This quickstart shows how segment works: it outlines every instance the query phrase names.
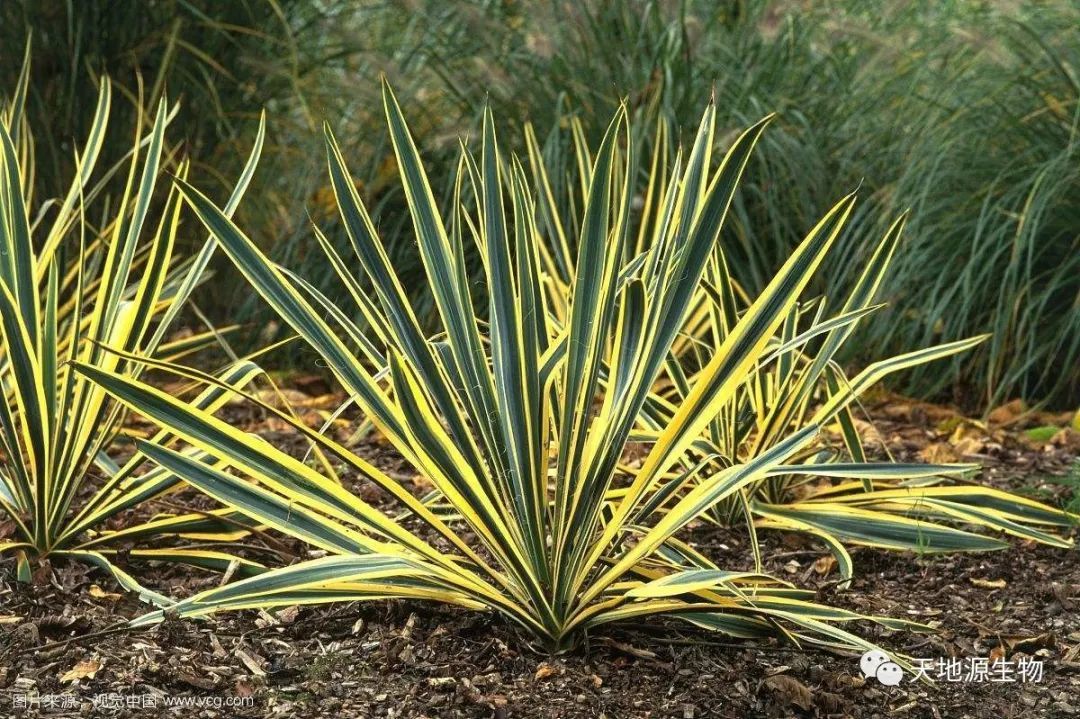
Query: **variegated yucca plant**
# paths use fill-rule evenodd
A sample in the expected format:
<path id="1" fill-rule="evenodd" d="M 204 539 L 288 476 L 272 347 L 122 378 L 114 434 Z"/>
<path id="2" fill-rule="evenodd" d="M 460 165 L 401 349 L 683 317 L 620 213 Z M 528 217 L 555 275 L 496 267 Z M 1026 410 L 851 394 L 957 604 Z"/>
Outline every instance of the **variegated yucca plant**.
<path id="1" fill-rule="evenodd" d="M 784 329 L 808 282 L 834 242 L 854 200 L 845 197 L 815 226 L 758 298 L 731 320 L 722 340 L 695 374 L 685 396 L 649 420 L 657 381 L 692 314 L 738 181 L 768 118 L 740 134 L 714 169 L 714 107 L 707 108 L 689 156 L 675 158 L 655 218 L 654 241 L 629 260 L 623 255 L 632 227 L 627 113 L 617 114 L 586 170 L 574 266 L 564 291 L 552 291 L 536 202 L 545 189 L 531 187 L 523 165 L 498 151 L 493 120 L 487 113 L 478 154 L 463 145 L 454 193 L 441 213 L 396 100 L 385 87 L 384 104 L 397 163 L 442 328 L 432 335 L 422 330 L 329 129 L 326 133 L 330 179 L 355 257 L 344 258 L 316 228 L 314 239 L 356 304 L 339 308 L 303 279 L 276 265 L 207 197 L 181 180 L 177 181 L 195 212 L 258 293 L 320 356 L 367 418 L 434 489 L 423 497 L 340 442 L 260 402 L 355 476 L 384 490 L 385 503 L 372 504 L 339 481 L 259 438 L 136 378 L 81 360 L 77 369 L 122 403 L 189 445 L 187 453 L 150 441 L 137 444 L 143 455 L 252 521 L 306 542 L 327 555 L 181 599 L 169 611 L 180 616 L 201 616 L 219 610 L 394 597 L 424 599 L 501 613 L 553 649 L 566 648 L 592 626 L 649 615 L 666 615 L 742 637 L 772 635 L 851 648 L 870 646 L 841 625 L 865 617 L 810 601 L 814 595 L 756 571 L 722 569 L 694 549 L 681 534 L 718 504 L 771 477 L 809 472 L 801 455 L 877 375 L 871 372 L 840 388 L 753 456 L 709 467 L 685 487 L 683 465 L 720 412 L 758 377 L 810 340 L 850 324 L 863 313 L 849 310 L 789 339 Z M 145 364 L 226 390 L 220 379 L 170 362 L 144 359 Z M 904 358 L 911 364 L 960 350 L 964 343 Z M 470 273 L 465 258 L 471 242 L 482 259 L 480 273 Z M 635 446 L 644 458 L 634 467 L 626 459 Z M 902 621 L 872 618 L 891 628 L 912 626 Z M 135 621 L 139 625 L 162 619 L 158 611 Z M 134 355 L 116 347 L 110 354 L 129 360 Z M 472 294 L 478 289 L 485 293 L 484 310 Z"/>
<path id="2" fill-rule="evenodd" d="M 765 478 L 716 506 L 709 516 L 722 523 L 747 521 L 757 559 L 757 529 L 805 533 L 822 541 L 833 552 L 841 578 L 851 579 L 854 568 L 849 548 L 856 546 L 923 553 L 989 551 L 1009 546 L 995 532 L 1062 548 L 1073 546 L 1065 535 L 1077 519 L 1067 512 L 1007 491 L 977 484 L 977 464 L 934 464 L 870 460 L 850 405 L 837 413 L 833 430 L 792 457 L 784 472 Z M 870 301 L 903 228 L 898 220 L 869 260 L 859 282 L 836 316 L 842 325 L 824 319 L 825 299 L 794 306 L 775 341 L 781 347 L 797 342 L 807 332 L 822 332 L 822 339 L 811 351 L 802 346 L 754 375 L 717 415 L 683 462 L 684 489 L 716 468 L 750 460 L 780 442 L 820 405 L 854 387 L 857 394 L 888 374 L 972 347 L 983 338 L 950 343 L 875 362 L 850 378 L 834 356 L 861 318 L 878 308 Z M 687 396 L 704 359 L 688 361 L 672 362 L 646 421 L 659 428 Z M 738 302 L 731 292 L 710 313 L 689 354 L 706 356 L 722 343 L 734 319 L 724 308 Z M 671 497 L 680 495 L 672 484 Z"/>
<path id="3" fill-rule="evenodd" d="M 161 209 L 154 204 L 155 189 L 169 155 L 163 138 L 170 114 L 162 103 L 147 134 L 139 117 L 121 198 L 105 201 L 105 184 L 124 166 L 120 163 L 94 176 L 110 116 L 111 86 L 104 78 L 88 138 L 75 157 L 76 173 L 65 196 L 36 206 L 32 197 L 34 156 L 31 132 L 23 113 L 29 70 L 26 64 L 13 97 L 4 104 L 0 126 L 0 422 L 0 518 L 10 530 L 0 540 L 0 555 L 15 555 L 18 578 L 29 582 L 36 562 L 52 557 L 86 561 L 110 571 L 121 585 L 163 605 L 168 599 L 140 586 L 115 558 L 121 548 L 131 557 L 182 562 L 219 569 L 228 568 L 235 558 L 199 547 L 131 549 L 133 541 L 155 535 L 186 535 L 204 540 L 230 540 L 244 533 L 249 522 L 231 509 L 208 513 L 160 514 L 113 531 L 105 522 L 179 486 L 179 478 L 163 468 L 150 468 L 145 457 L 135 454 L 120 465 L 107 453 L 125 415 L 124 408 L 86 378 L 74 372 L 72 361 L 90 362 L 135 379 L 146 369 L 135 357 L 152 355 L 175 359 L 214 342 L 213 332 L 168 341 L 165 332 L 200 278 L 214 248 L 210 240 L 195 261 L 176 262 L 173 251 L 183 202 L 174 187 Z M 243 386 L 259 373 L 252 362 L 236 362 L 219 375 L 223 384 Z M 222 388 L 207 387 L 192 403 L 210 412 L 230 399 Z M 240 197 L 254 167 L 255 154 L 230 203 L 230 211 Z M 236 560 L 242 574 L 261 568 L 255 562 Z M 103 351 L 105 345 L 131 353 L 131 360 Z M 161 431 L 154 440 L 168 445 L 173 435 Z M 182 176 L 186 167 L 181 161 L 175 169 Z M 153 212 L 161 212 L 159 221 L 150 221 Z"/>
<path id="4" fill-rule="evenodd" d="M 759 565 L 757 529 L 803 532 L 824 542 L 835 556 L 842 579 L 853 577 L 851 546 L 922 552 L 986 551 L 1007 547 L 1002 539 L 969 531 L 974 528 L 1001 532 L 1058 547 L 1072 547 L 1072 541 L 1053 532 L 1071 527 L 1076 517 L 1039 502 L 969 481 L 978 465 L 870 462 L 849 403 L 837 410 L 833 428 L 843 441 L 837 447 L 823 435 L 788 458 L 785 473 L 775 472 L 748 485 L 711 508 L 707 517 L 720 523 L 746 522 Z M 677 500 L 699 480 L 736 463 L 744 463 L 775 447 L 814 413 L 814 408 L 855 386 L 857 394 L 889 374 L 969 349 L 986 338 L 976 337 L 878 361 L 849 378 L 835 356 L 860 323 L 883 305 L 873 303 L 903 233 L 904 218 L 899 218 L 867 257 L 863 270 L 834 317 L 827 317 L 827 297 L 792 303 L 771 342 L 771 362 L 761 362 L 729 396 L 679 462 L 676 480 L 661 484 L 645 506 L 653 510 Z M 753 301 L 732 277 L 719 242 L 706 262 L 703 278 L 684 324 L 644 406 L 634 438 L 654 443 L 693 392 L 699 373 L 706 369 Z M 531 127 L 525 128 L 529 167 L 537 187 L 538 215 L 548 241 L 540 254 L 551 313 L 564 318 L 570 303 L 569 279 L 574 267 L 568 211 L 587 191 L 591 158 L 580 123 L 572 120 L 569 140 L 555 132 L 543 148 Z M 667 200 L 673 182 L 669 126 L 661 120 L 649 140 L 647 184 L 638 197 L 639 217 L 624 251 L 627 262 L 643 256 L 651 246 L 668 241 Z M 557 174 L 568 179 L 562 199 L 549 178 Z"/>

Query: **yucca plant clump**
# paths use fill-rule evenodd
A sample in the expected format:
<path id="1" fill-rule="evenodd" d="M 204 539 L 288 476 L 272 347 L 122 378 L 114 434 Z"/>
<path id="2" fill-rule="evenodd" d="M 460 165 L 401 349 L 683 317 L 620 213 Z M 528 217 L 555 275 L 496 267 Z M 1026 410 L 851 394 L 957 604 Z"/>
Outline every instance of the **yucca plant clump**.
<path id="1" fill-rule="evenodd" d="M 422 499 L 353 450 L 266 405 L 315 445 L 384 491 L 393 509 L 370 503 L 338 481 L 260 439 L 145 382 L 81 360 L 77 369 L 127 406 L 206 455 L 206 461 L 152 441 L 138 443 L 141 453 L 250 520 L 307 542 L 328 555 L 197 594 L 171 607 L 178 616 L 198 616 L 219 610 L 390 597 L 425 599 L 501 613 L 554 649 L 565 648 L 590 627 L 643 615 L 670 615 L 742 637 L 772 634 L 854 648 L 869 645 L 836 625 L 865 617 L 809 601 L 810 594 L 759 572 L 725 571 L 693 549 L 679 534 L 715 507 L 769 477 L 810 472 L 801 454 L 884 370 L 873 366 L 782 429 L 782 436 L 752 455 L 706 466 L 687 488 L 682 464 L 719 413 L 748 385 L 810 340 L 851 324 L 864 310 L 816 318 L 811 328 L 794 337 L 783 327 L 853 208 L 854 197 L 845 197 L 820 220 L 760 295 L 739 313 L 731 306 L 725 335 L 698 370 L 681 402 L 646 420 L 662 370 L 671 366 L 672 348 L 694 313 L 737 182 L 769 118 L 737 135 L 717 168 L 713 167 L 715 107 L 707 108 L 688 156 L 676 156 L 651 221 L 653 242 L 627 259 L 632 229 L 627 113 L 620 109 L 587 167 L 573 268 L 565 291 L 552 289 L 549 243 L 538 223 L 547 187 L 531 187 L 522 163 L 499 153 L 491 113 L 485 116 L 481 147 L 476 155 L 464 145 L 448 214 L 440 212 L 397 102 L 384 87 L 384 108 L 421 255 L 442 325 L 434 336 L 423 333 L 328 128 L 326 135 L 330 177 L 355 257 L 346 261 L 316 229 L 315 240 L 349 292 L 362 325 L 295 274 L 275 264 L 201 192 L 177 180 L 196 213 L 254 288 L 321 357 L 368 419 L 435 490 Z M 911 365 L 962 350 L 975 340 L 909 354 L 894 362 Z M 146 360 L 146 364 L 224 388 L 220 379 L 170 362 Z M 473 242 L 483 259 L 479 276 L 469 275 L 463 256 Z M 361 266 L 374 291 L 365 294 L 350 266 Z M 645 456 L 635 467 L 626 458 L 635 445 Z M 135 621 L 138 625 L 162 619 L 159 611 Z M 486 287 L 485 311 L 472 295 Z M 875 619 L 889 627 L 911 626 L 901 621 Z"/>
<path id="2" fill-rule="evenodd" d="M 93 563 L 111 572 L 121 585 L 161 604 L 167 599 L 143 587 L 114 560 L 118 548 L 130 549 L 132 541 L 152 535 L 186 535 L 230 539 L 244 533 L 249 523 L 232 511 L 159 515 L 116 531 L 103 529 L 104 522 L 178 486 L 180 479 L 165 469 L 147 469 L 146 457 L 136 454 L 119 465 L 108 452 L 125 416 L 124 408 L 73 369 L 73 361 L 92 362 L 121 375 L 137 378 L 146 368 L 136 358 L 151 355 L 175 359 L 213 342 L 215 334 L 207 332 L 169 341 L 166 331 L 200 278 L 214 249 L 210 240 L 195 261 L 177 262 L 173 255 L 182 205 L 181 195 L 173 188 L 162 208 L 154 204 L 155 190 L 169 156 L 164 137 L 170 113 L 162 101 L 148 134 L 139 122 L 129 155 L 127 179 L 120 200 L 103 196 L 103 187 L 122 166 L 115 166 L 95 176 L 95 168 L 107 131 L 112 96 L 110 81 L 103 79 L 89 136 L 75 157 L 77 171 L 64 197 L 36 205 L 33 199 L 34 143 L 23 110 L 28 84 L 28 65 L 0 117 L 0 400 L 0 517 L 11 518 L 15 534 L 0 538 L 0 555 L 15 555 L 18 578 L 29 582 L 36 562 L 50 558 L 72 558 Z M 129 556 L 226 568 L 233 559 L 214 551 L 192 548 L 133 549 Z M 225 386 L 244 386 L 260 372 L 252 362 L 238 361 L 219 374 Z M 193 405 L 212 411 L 230 399 L 226 391 L 210 386 L 195 397 Z M 240 199 L 254 164 L 238 185 L 229 209 Z M 253 561 L 237 560 L 243 574 L 261 567 Z M 131 353 L 131 360 L 104 352 L 105 345 Z M 165 445 L 175 438 L 163 431 L 154 440 Z M 181 162 L 174 169 L 182 177 L 187 167 Z"/>
<path id="3" fill-rule="evenodd" d="M 1021 496 L 976 484 L 970 477 L 979 467 L 971 464 L 931 464 L 870 461 L 850 404 L 837 411 L 833 437 L 824 434 L 795 454 L 785 466 L 787 473 L 764 477 L 709 509 L 708 517 L 723 524 L 746 521 L 759 564 L 756 529 L 804 532 L 824 542 L 835 555 L 842 578 L 851 579 L 854 568 L 848 547 L 854 545 L 918 552 L 986 551 L 1008 546 L 1003 540 L 970 531 L 972 527 L 997 531 L 1059 547 L 1072 547 L 1071 541 L 1052 532 L 1072 525 L 1069 514 Z M 906 216 L 893 222 L 866 261 L 834 317 L 829 318 L 830 300 L 822 295 L 792 304 L 771 344 L 775 361 L 764 362 L 728 399 L 680 461 L 679 480 L 665 483 L 647 504 L 659 508 L 692 487 L 700 477 L 760 455 L 797 430 L 816 407 L 853 386 L 866 387 L 892 373 L 921 366 L 979 345 L 986 337 L 976 337 L 877 361 L 850 378 L 838 358 L 861 322 L 881 322 L 875 302 L 905 230 Z M 700 373 L 715 355 L 753 301 L 729 271 L 728 260 L 719 243 L 705 265 L 702 283 L 642 412 L 635 438 L 653 442 L 691 393 Z M 543 235 L 550 238 L 541 259 L 548 281 L 552 314 L 564 317 L 570 304 L 569 279 L 575 266 L 570 241 L 576 220 L 562 211 L 587 193 L 590 156 L 580 123 L 571 123 L 574 151 L 567 162 L 576 168 L 559 195 L 532 127 L 525 129 L 529 164 L 537 186 Z M 648 141 L 653 147 L 641 166 L 648 167 L 648 184 L 637 199 L 636 228 L 624 250 L 628 262 L 664 240 L 665 224 L 654 219 L 663 215 L 673 157 L 670 125 L 660 120 Z"/>

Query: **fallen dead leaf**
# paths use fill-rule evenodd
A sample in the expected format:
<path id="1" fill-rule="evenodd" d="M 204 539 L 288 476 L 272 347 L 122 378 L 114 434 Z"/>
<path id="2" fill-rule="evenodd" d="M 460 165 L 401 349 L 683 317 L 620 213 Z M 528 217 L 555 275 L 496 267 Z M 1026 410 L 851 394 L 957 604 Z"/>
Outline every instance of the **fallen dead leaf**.
<path id="1" fill-rule="evenodd" d="M 1007 587 L 1007 582 L 1003 579 L 992 580 L 980 578 L 971 578 L 970 581 L 973 586 L 986 589 L 999 589 Z"/>
<path id="2" fill-rule="evenodd" d="M 294 389 L 288 388 L 280 389 L 276 391 L 272 388 L 255 391 L 253 394 L 258 400 L 276 408 L 283 409 L 290 405 L 294 407 L 302 406 L 312 399 L 305 393 Z"/>
<path id="3" fill-rule="evenodd" d="M 965 437 L 952 443 L 954 451 L 962 457 L 982 454 L 986 448 L 985 443 L 974 437 Z"/>
<path id="4" fill-rule="evenodd" d="M 219 680 L 219 676 L 210 673 L 206 676 L 199 676 L 183 669 L 176 669 L 173 676 L 190 685 L 205 690 L 215 689 Z"/>
<path id="5" fill-rule="evenodd" d="M 869 446 L 884 446 L 884 441 L 878 429 L 872 423 L 856 418 L 854 420 L 855 429 L 864 445 Z"/>
<path id="6" fill-rule="evenodd" d="M 419 490 L 425 492 L 429 491 L 434 488 L 434 484 L 425 476 L 421 474 L 414 474 L 409 481 Z"/>
<path id="7" fill-rule="evenodd" d="M 813 695 L 811 690 L 800 681 L 788 675 L 781 674 L 769 677 L 764 680 L 765 685 L 778 695 L 787 704 L 794 705 L 806 711 L 811 710 L 813 703 Z"/>
<path id="8" fill-rule="evenodd" d="M 944 423 L 938 427 L 940 431 L 949 433 L 949 441 L 954 444 L 964 439 L 977 438 L 983 437 L 988 433 L 986 425 L 980 422 L 966 418 L 957 418 L 955 423 L 952 424 L 951 430 L 940 429 L 950 423 Z"/>
<path id="9" fill-rule="evenodd" d="M 267 431 L 271 432 L 280 433 L 288 432 L 293 426 L 284 420 L 277 417 L 272 416 L 267 418 L 263 421 L 263 425 Z"/>
<path id="10" fill-rule="evenodd" d="M 209 636 L 213 656 L 218 659 L 225 658 L 228 654 L 215 634 L 210 633 Z"/>
<path id="11" fill-rule="evenodd" d="M 630 644 L 609 638 L 603 638 L 602 643 L 624 653 L 640 658 L 654 660 L 658 655 L 654 652 L 647 649 L 636 647 Z"/>
<path id="12" fill-rule="evenodd" d="M 1019 651 L 1030 653 L 1042 648 L 1053 648 L 1056 644 L 1056 636 L 1051 632 L 1047 632 L 1036 636 L 1026 637 L 1005 637 L 1004 642 L 1008 646 L 1010 653 Z"/>
<path id="13" fill-rule="evenodd" d="M 1007 424 L 1011 422 L 1023 414 L 1025 407 L 1023 401 L 1019 399 L 1015 399 L 992 410 L 988 415 L 988 419 L 991 423 L 1000 425 Z"/>
<path id="14" fill-rule="evenodd" d="M 835 568 L 837 561 L 835 557 L 831 555 L 825 555 L 819 558 L 814 562 L 813 567 L 814 571 L 821 576 L 827 576 Z"/>
<path id="15" fill-rule="evenodd" d="M 910 418 L 912 411 L 912 407 L 910 403 L 895 401 L 884 405 L 881 409 L 882 413 L 890 419 L 907 422 Z"/>
<path id="16" fill-rule="evenodd" d="M 1071 428 L 1065 428 L 1055 433 L 1049 440 L 1051 445 L 1065 449 L 1071 452 L 1080 452 L 1080 430 L 1075 430 Z"/>
<path id="17" fill-rule="evenodd" d="M 79 662 L 70 670 L 61 676 L 60 681 L 66 683 L 88 678 L 92 679 L 101 668 L 101 663 L 95 659 L 87 659 Z"/>
<path id="18" fill-rule="evenodd" d="M 271 614 L 264 609 L 258 609 L 258 615 L 255 620 L 256 627 L 263 628 L 277 626 L 282 624 L 276 616 Z"/>
<path id="19" fill-rule="evenodd" d="M 559 669 L 546 662 L 542 662 L 538 667 L 534 675 L 534 681 L 542 681 L 558 674 L 561 673 Z"/>
<path id="20" fill-rule="evenodd" d="M 311 396 L 318 396 L 326 394 L 330 392 L 330 384 L 324 376 L 315 374 L 303 374 L 289 377 L 288 381 L 290 385 Z"/>
<path id="21" fill-rule="evenodd" d="M 277 618 L 280 623 L 286 625 L 293 623 L 299 614 L 299 606 L 293 605 L 277 611 Z"/>
<path id="22" fill-rule="evenodd" d="M 960 458 L 952 446 L 945 442 L 936 442 L 925 447 L 919 451 L 918 456 L 924 461 L 932 464 L 957 462 Z"/>
<path id="23" fill-rule="evenodd" d="M 254 676 L 261 677 L 265 676 L 266 674 L 262 667 L 262 663 L 251 654 L 242 649 L 236 648 L 235 654 Z"/>
<path id="24" fill-rule="evenodd" d="M 122 594 L 107 592 L 98 585 L 94 584 L 89 587 L 88 593 L 92 597 L 98 599 L 105 599 L 111 601 L 118 601 L 122 598 Z"/>
<path id="25" fill-rule="evenodd" d="M 241 677 L 235 681 L 235 693 L 237 696 L 245 698 L 253 696 L 255 689 L 254 683 L 249 679 L 245 677 Z"/>

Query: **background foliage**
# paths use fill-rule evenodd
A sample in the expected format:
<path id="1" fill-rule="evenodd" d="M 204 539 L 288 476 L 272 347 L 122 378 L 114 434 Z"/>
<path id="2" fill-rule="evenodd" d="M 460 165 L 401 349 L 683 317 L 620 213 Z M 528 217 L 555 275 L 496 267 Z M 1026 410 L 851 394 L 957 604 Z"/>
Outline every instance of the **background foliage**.
<path id="1" fill-rule="evenodd" d="M 28 109 L 39 132 L 38 192 L 53 196 L 96 91 L 95 75 L 106 72 L 134 98 L 140 74 L 149 106 L 166 90 L 183 104 L 174 126 L 194 160 L 193 181 L 221 195 L 242 164 L 262 106 L 272 111 L 263 166 L 238 216 L 258 242 L 309 279 L 331 278 L 307 244 L 309 215 L 342 247 L 321 165 L 319 123 L 329 120 L 407 287 L 423 288 L 418 267 L 405 266 L 412 242 L 376 95 L 378 72 L 387 73 L 410 113 L 437 195 L 452 175 L 457 135 L 478 129 L 476 109 L 489 99 L 508 142 L 523 145 L 520 123 L 534 123 L 555 183 L 573 184 L 573 117 L 594 143 L 621 97 L 635 114 L 660 116 L 685 140 L 710 93 L 717 95 L 720 132 L 748 125 L 771 110 L 781 113 L 750 167 L 723 240 L 736 278 L 752 291 L 760 288 L 824 209 L 858 184 L 864 199 L 822 281 L 840 293 L 857 278 L 860 258 L 851 254 L 883 231 L 879 221 L 911 207 L 907 236 L 881 294 L 892 307 L 863 328 L 851 346 L 886 352 L 992 331 L 994 340 L 944 366 L 910 372 L 893 383 L 902 392 L 951 396 L 971 408 L 988 408 L 1016 395 L 1074 408 L 1080 400 L 1080 179 L 1076 145 L 1080 11 L 1068 3 L 1024 1 L 878 3 L 841 0 L 826 3 L 646 0 L 514 2 L 503 0 L 415 0 L 302 2 L 298 0 L 72 2 L 15 0 L 0 5 L 0 73 L 9 85 L 21 64 L 26 28 L 33 27 L 34 74 Z M 221 281 L 197 297 L 212 318 L 248 320 L 261 329 L 267 318 L 237 282 Z M 193 229 L 180 243 L 202 239 Z"/>

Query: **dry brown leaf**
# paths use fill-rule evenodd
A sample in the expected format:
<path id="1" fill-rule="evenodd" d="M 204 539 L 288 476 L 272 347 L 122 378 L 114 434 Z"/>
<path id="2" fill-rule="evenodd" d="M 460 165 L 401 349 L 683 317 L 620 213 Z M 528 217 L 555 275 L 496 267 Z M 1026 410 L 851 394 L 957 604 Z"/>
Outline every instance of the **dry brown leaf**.
<path id="1" fill-rule="evenodd" d="M 311 409 L 299 412 L 301 421 L 310 428 L 315 429 L 321 428 L 329 418 L 329 413 Z"/>
<path id="2" fill-rule="evenodd" d="M 949 443 L 941 442 L 931 444 L 919 451 L 918 456 L 924 461 L 932 464 L 957 462 L 960 458 Z"/>
<path id="3" fill-rule="evenodd" d="M 265 418 L 263 425 L 266 431 L 278 433 L 284 433 L 290 431 L 293 426 L 284 420 L 274 416 Z"/>
<path id="4" fill-rule="evenodd" d="M 644 659 L 657 659 L 657 654 L 650 650 L 634 646 L 630 644 L 609 638 L 604 638 L 603 643 L 629 655 Z"/>
<path id="5" fill-rule="evenodd" d="M 1008 647 L 1010 652 L 1019 652 L 1032 653 L 1041 648 L 1051 648 L 1055 646 L 1057 641 L 1056 636 L 1051 632 L 1047 632 L 1036 636 L 1012 636 L 1004 638 L 1004 642 Z"/>
<path id="6" fill-rule="evenodd" d="M 989 430 L 984 423 L 974 420 L 966 418 L 957 418 L 951 430 L 940 429 L 949 424 L 948 422 L 939 425 L 939 430 L 949 434 L 949 441 L 954 444 L 964 439 L 977 438 L 985 437 Z"/>
<path id="7" fill-rule="evenodd" d="M 546 662 L 542 662 L 538 667 L 534 675 L 534 681 L 542 681 L 560 673 L 559 669 L 551 665 Z"/>
<path id="8" fill-rule="evenodd" d="M 92 679 L 101 668 L 101 663 L 95 659 L 87 659 L 79 662 L 70 670 L 61 676 L 60 681 L 66 683 L 88 678 Z"/>
<path id="9" fill-rule="evenodd" d="M 196 675 L 191 672 L 181 668 L 173 670 L 173 676 L 190 685 L 201 689 L 208 690 L 216 688 L 219 681 L 219 676 L 208 672 L 205 676 Z"/>
<path id="10" fill-rule="evenodd" d="M 261 663 L 252 655 L 242 649 L 236 648 L 235 654 L 254 676 L 264 677 L 266 674 L 262 667 Z"/>
<path id="11" fill-rule="evenodd" d="M 789 490 L 795 502 L 800 502 L 814 495 L 819 489 L 819 485 L 809 482 L 806 482 L 792 485 Z M 827 487 L 832 487 L 831 483 L 825 483 Z"/>
<path id="12" fill-rule="evenodd" d="M 311 397 L 304 405 L 307 409 L 330 411 L 336 410 L 343 404 L 346 399 L 344 395 L 336 393 L 327 393 Z"/>
<path id="13" fill-rule="evenodd" d="M 782 674 L 767 677 L 764 682 L 774 693 L 778 694 L 785 703 L 797 706 L 804 710 L 811 710 L 813 703 L 813 692 L 805 685 L 793 677 Z"/>
<path id="14" fill-rule="evenodd" d="M 98 585 L 94 584 L 90 586 L 88 592 L 91 597 L 98 599 L 106 599 L 110 601 L 117 601 L 122 598 L 122 594 L 107 592 Z"/>
<path id="15" fill-rule="evenodd" d="M 288 378 L 288 383 L 303 392 L 313 397 L 327 395 L 330 391 L 330 384 L 323 375 L 313 374 L 306 374 L 304 375 L 295 375 Z"/>
<path id="16" fill-rule="evenodd" d="M 829 555 L 825 555 L 814 561 L 813 569 L 819 576 L 826 576 L 833 571 L 837 564 L 836 558 L 831 554 Z"/>
<path id="17" fill-rule="evenodd" d="M 278 611 L 277 618 L 280 623 L 285 625 L 293 623 L 296 619 L 299 613 L 299 606 L 293 605 Z"/>
<path id="18" fill-rule="evenodd" d="M 256 626 L 261 629 L 280 625 L 281 623 L 277 617 L 271 614 L 264 609 L 259 609 L 255 622 Z"/>
<path id="19" fill-rule="evenodd" d="M 1030 414 L 1031 423 L 1035 425 L 1052 425 L 1060 427 L 1065 427 L 1069 425 L 1073 418 L 1073 413 L 1070 411 L 1064 412 L 1042 411 L 1035 411 Z"/>
<path id="20" fill-rule="evenodd" d="M 987 589 L 999 589 L 1007 587 L 1007 582 L 1003 579 L 992 580 L 980 578 L 971 578 L 970 580 L 971 584 L 977 587 Z"/>
<path id="21" fill-rule="evenodd" d="M 986 445 L 978 439 L 973 437 L 964 437 L 952 443 L 954 451 L 962 457 L 982 454 L 986 448 Z"/>
<path id="22" fill-rule="evenodd" d="M 992 410 L 988 415 L 988 419 L 991 423 L 1000 425 L 1010 423 L 1024 413 L 1025 407 L 1023 401 L 1019 399 L 1015 399 Z"/>
<path id="23" fill-rule="evenodd" d="M 871 423 L 855 418 L 854 423 L 856 431 L 864 445 L 869 446 L 884 446 L 884 441 L 878 429 Z"/>
<path id="24" fill-rule="evenodd" d="M 881 407 L 881 412 L 890 419 L 907 422 L 910 418 L 912 412 L 912 408 L 911 404 L 904 402 L 891 402 Z"/>
<path id="25" fill-rule="evenodd" d="M 421 474 L 415 474 L 410 479 L 410 481 L 416 489 L 423 492 L 427 492 L 435 488 L 435 485 L 425 476 Z"/>
<path id="26" fill-rule="evenodd" d="M 219 659 L 227 657 L 228 654 L 215 634 L 211 632 L 209 636 L 213 656 Z"/>
<path id="27" fill-rule="evenodd" d="M 1050 440 L 1051 445 L 1068 450 L 1071 452 L 1080 452 L 1080 432 L 1071 428 L 1065 428 L 1056 433 Z"/>
<path id="28" fill-rule="evenodd" d="M 254 683 L 249 679 L 245 677 L 241 677 L 235 681 L 235 693 L 237 696 L 245 698 L 253 696 L 255 689 Z"/>
<path id="29" fill-rule="evenodd" d="M 276 392 L 271 388 L 256 391 L 252 394 L 260 401 L 273 407 L 284 409 L 282 401 L 294 407 L 302 406 L 311 399 L 308 395 L 295 389 L 283 388 Z"/>

